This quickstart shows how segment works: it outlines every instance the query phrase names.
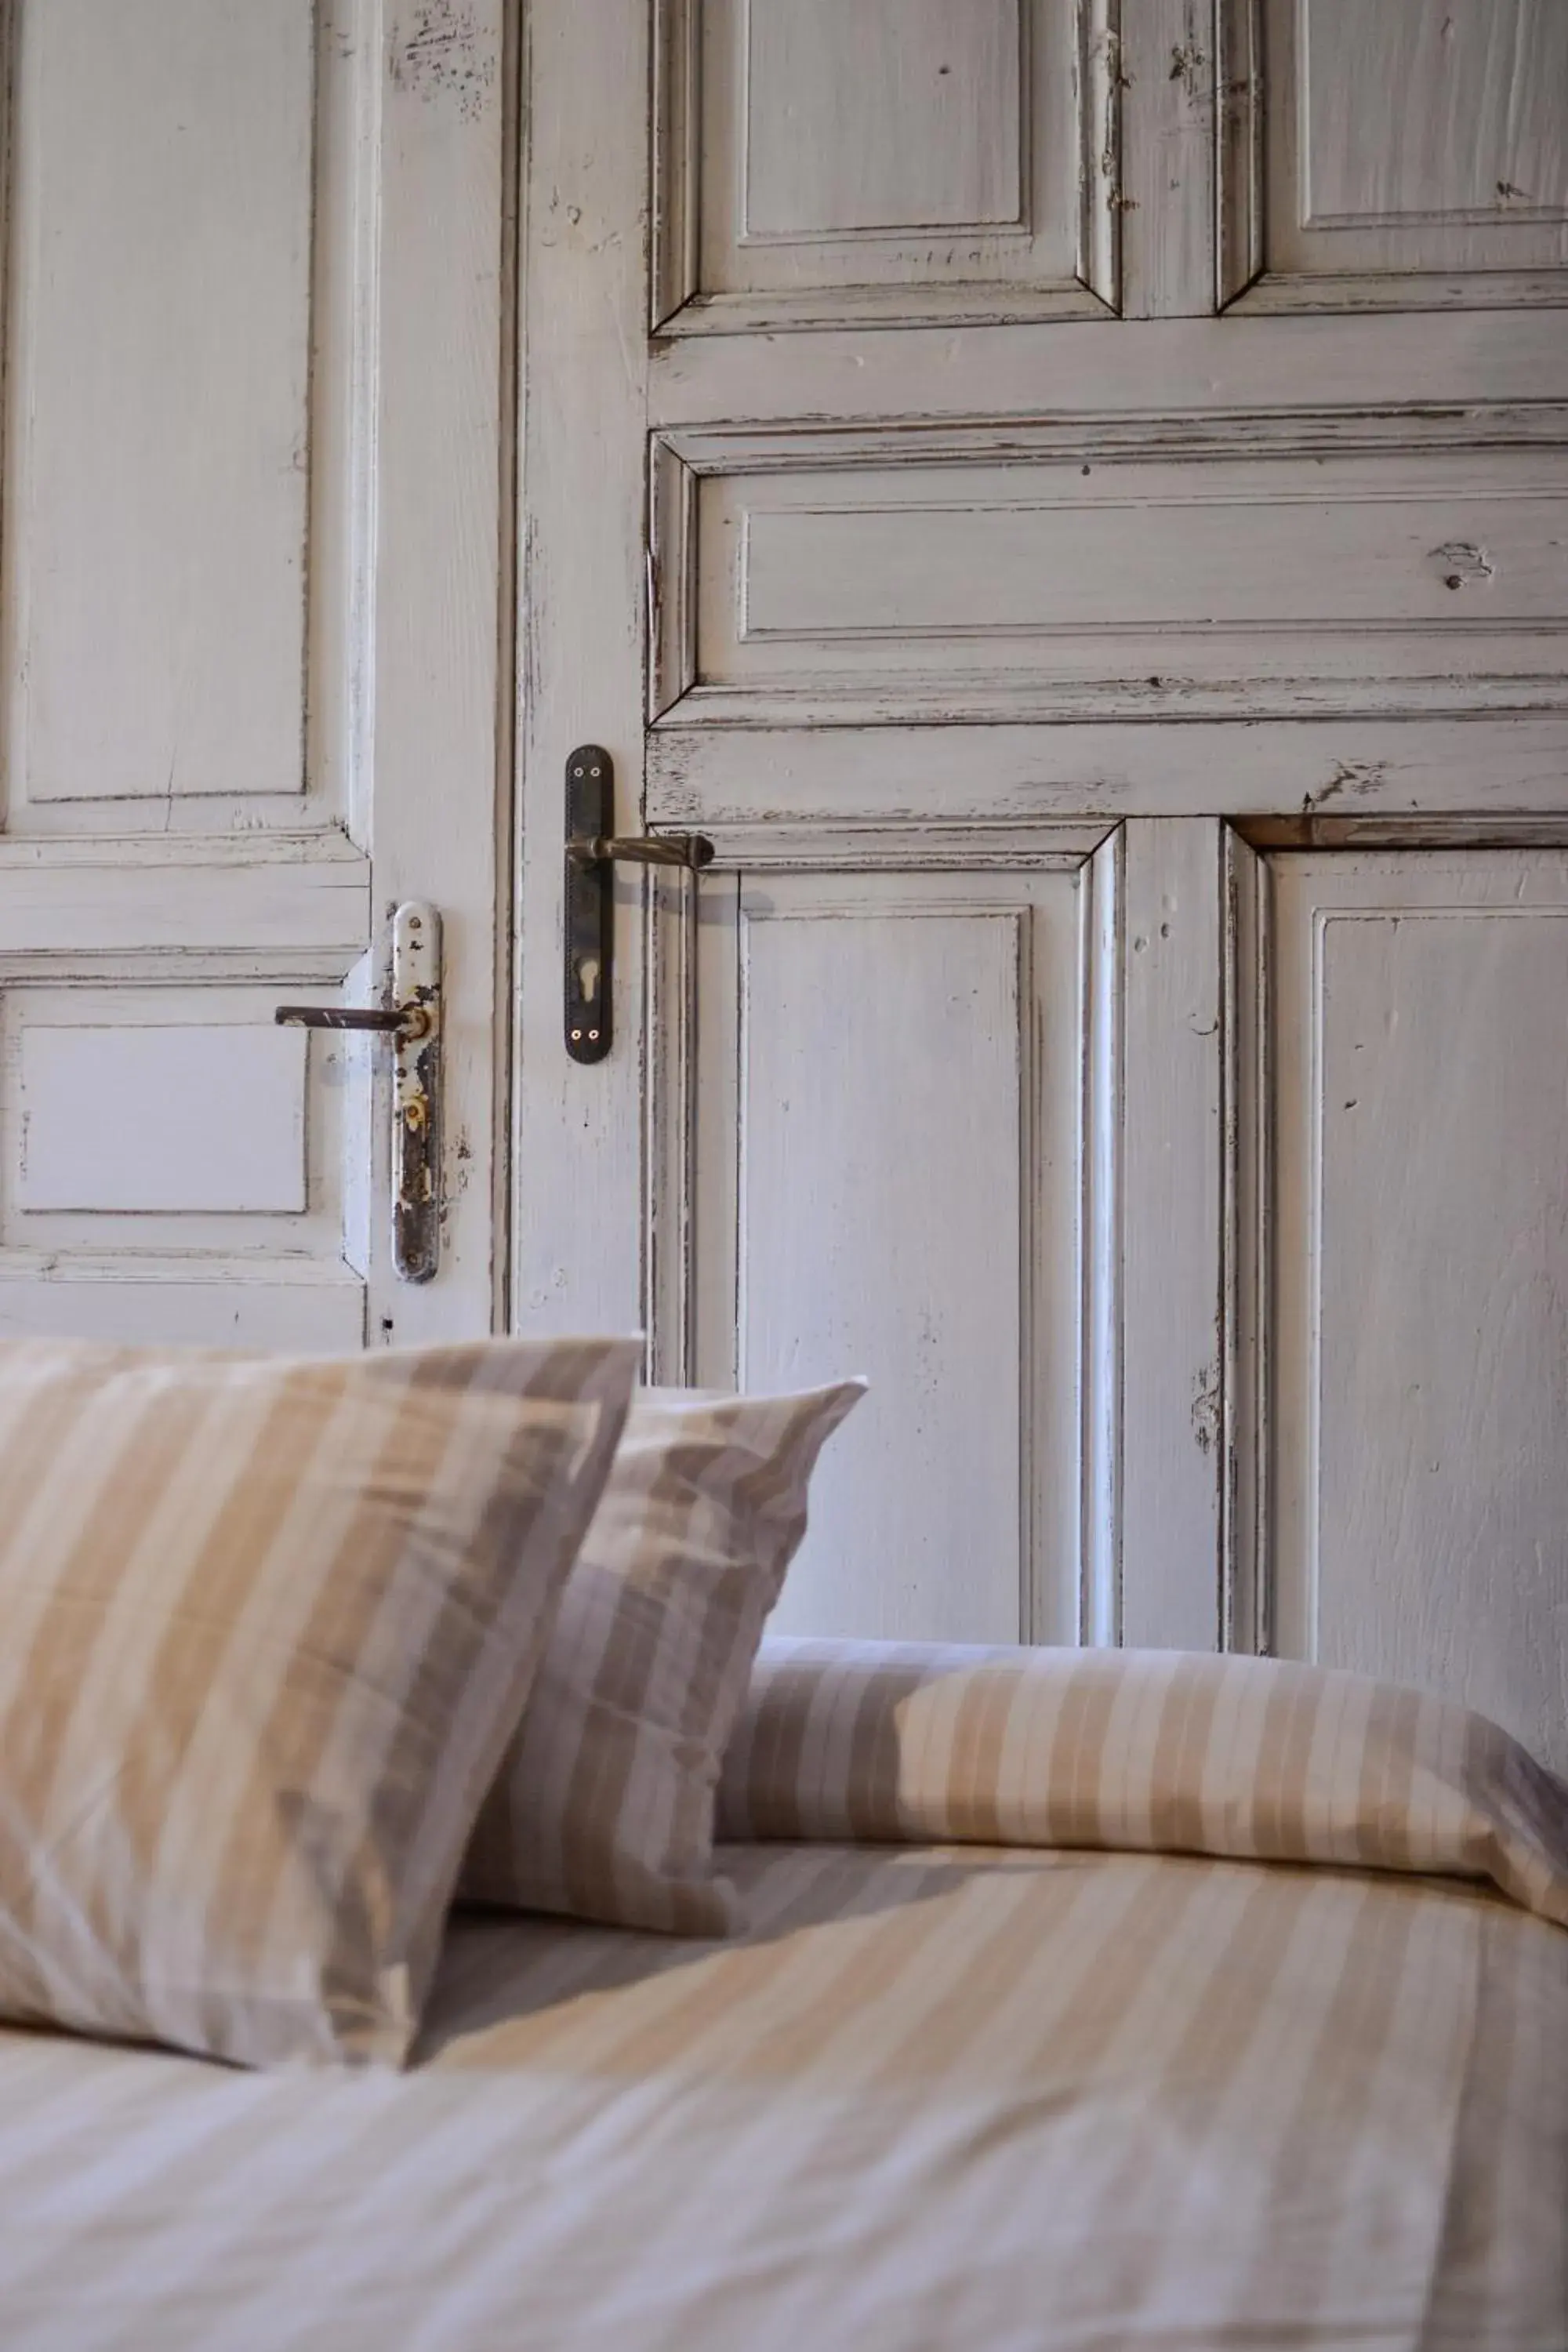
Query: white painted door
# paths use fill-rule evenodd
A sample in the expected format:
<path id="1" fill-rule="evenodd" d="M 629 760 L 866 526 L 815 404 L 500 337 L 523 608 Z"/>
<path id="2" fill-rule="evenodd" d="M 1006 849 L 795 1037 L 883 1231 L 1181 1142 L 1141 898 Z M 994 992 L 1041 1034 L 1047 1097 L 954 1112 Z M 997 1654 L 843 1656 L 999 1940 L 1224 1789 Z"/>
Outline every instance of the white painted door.
<path id="1" fill-rule="evenodd" d="M 1557 85 L 1556 0 L 533 0 L 523 305 L 522 909 L 514 1291 L 519 1316 L 563 1325 L 644 1315 L 664 1375 L 746 1384 L 864 1369 L 874 1398 L 834 1456 L 783 1621 L 798 1629 L 1218 1645 L 1268 1635 L 1247 1529 L 1271 1461 L 1252 1408 L 1244 1094 L 1268 1129 L 1277 1058 L 1248 1059 L 1249 848 L 1335 824 L 1549 825 L 1568 804 L 1563 523 L 1568 509 L 1568 121 L 1529 93 Z M 700 879 L 618 870 L 614 1054 L 585 1069 L 562 1045 L 562 774 L 580 741 L 614 754 L 619 830 L 696 830 L 716 851 Z M 1465 1643 L 1524 1639 L 1488 1612 L 1483 1584 L 1436 1579 L 1444 1640 L 1405 1660 L 1362 1612 L 1342 1652 L 1445 1678 Z M 1342 1202 L 1376 1247 L 1376 1188 Z"/>
<path id="2" fill-rule="evenodd" d="M 0 1330 L 312 1348 L 489 1328 L 497 1269 L 491 1179 L 497 1035 L 497 667 L 501 616 L 502 5 L 353 0 L 13 0 L 4 433 L 4 837 L 0 839 Z M 385 1042 L 275 1026 L 279 1001 L 374 1005 L 385 982 L 392 907 L 427 899 L 446 922 L 446 1226 L 439 1274 L 421 1287 L 399 1280 L 389 1252 L 390 1052 Z"/>

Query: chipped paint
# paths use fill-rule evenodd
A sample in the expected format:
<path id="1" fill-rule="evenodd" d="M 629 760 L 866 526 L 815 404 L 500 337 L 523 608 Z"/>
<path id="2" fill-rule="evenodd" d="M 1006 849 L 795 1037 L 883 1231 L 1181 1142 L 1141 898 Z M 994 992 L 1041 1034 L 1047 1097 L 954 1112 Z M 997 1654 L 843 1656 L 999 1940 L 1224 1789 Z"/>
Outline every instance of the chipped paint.
<path id="1" fill-rule="evenodd" d="M 1474 542 L 1450 541 L 1431 550 L 1428 560 L 1443 576 L 1446 586 L 1454 591 L 1491 580 L 1495 576 L 1496 566 L 1489 551 L 1483 545 Z"/>
<path id="2" fill-rule="evenodd" d="M 482 37 L 475 9 L 456 0 L 419 0 L 409 18 L 395 26 L 391 41 L 390 75 L 395 87 L 428 103 L 454 105 L 461 120 L 474 122 L 485 113 L 498 84 L 498 61 L 494 49 Z"/>
<path id="3" fill-rule="evenodd" d="M 1217 1444 L 1220 1433 L 1221 1393 L 1220 1373 L 1217 1362 L 1211 1362 L 1200 1368 L 1195 1377 L 1191 1415 L 1194 1437 L 1200 1453 L 1206 1457 Z"/>
<path id="4" fill-rule="evenodd" d="M 1342 796 L 1359 798 L 1376 795 L 1387 782 L 1388 762 L 1352 762 L 1340 761 L 1324 784 L 1316 791 L 1309 790 L 1302 799 L 1302 814 L 1310 815 Z"/>

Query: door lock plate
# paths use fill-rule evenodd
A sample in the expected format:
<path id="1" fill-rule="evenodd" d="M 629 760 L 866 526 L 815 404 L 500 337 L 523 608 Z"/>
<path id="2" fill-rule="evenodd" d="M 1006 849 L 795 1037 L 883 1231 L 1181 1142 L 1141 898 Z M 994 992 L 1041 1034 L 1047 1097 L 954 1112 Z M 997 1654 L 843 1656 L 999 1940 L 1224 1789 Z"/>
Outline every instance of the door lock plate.
<path id="1" fill-rule="evenodd" d="M 694 876 L 713 861 L 714 844 L 697 833 L 666 833 L 620 836 L 614 833 L 614 764 L 606 750 L 591 744 L 575 749 L 567 761 L 564 803 L 565 825 L 563 895 L 563 1032 L 567 1054 L 579 1064 L 596 1064 L 610 1053 L 614 933 L 614 866 L 618 862 L 646 868 L 674 868 Z"/>
<path id="2" fill-rule="evenodd" d="M 604 1060 L 611 1050 L 614 914 L 611 866 L 600 858 L 584 856 L 574 845 L 595 844 L 614 833 L 614 767 L 609 753 L 598 745 L 579 746 L 568 759 L 565 780 L 565 804 L 563 1028 L 566 1051 L 576 1063 L 592 1065 Z"/>
<path id="3" fill-rule="evenodd" d="M 393 1130 L 393 1249 L 397 1274 L 405 1280 L 422 1284 L 437 1275 L 440 1255 L 442 993 L 441 922 L 437 911 L 426 902 L 409 901 L 397 907 L 392 925 L 392 1000 L 402 1019 L 395 1036 Z"/>

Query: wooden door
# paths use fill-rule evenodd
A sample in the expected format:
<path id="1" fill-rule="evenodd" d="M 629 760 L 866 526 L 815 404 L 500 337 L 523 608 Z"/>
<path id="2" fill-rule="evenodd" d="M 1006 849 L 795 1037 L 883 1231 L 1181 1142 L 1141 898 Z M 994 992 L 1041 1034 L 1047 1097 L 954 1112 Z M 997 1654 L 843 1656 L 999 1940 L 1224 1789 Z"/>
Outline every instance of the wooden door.
<path id="1" fill-rule="evenodd" d="M 1260 1458 L 1248 1410 L 1241 1192 L 1246 834 L 1279 840 L 1330 821 L 1548 823 L 1568 798 L 1563 525 L 1568 491 L 1567 158 L 1562 120 L 1521 98 L 1557 56 L 1551 0 L 1481 0 L 1465 17 L 1418 0 L 537 0 L 531 12 L 523 361 L 522 902 L 515 1296 L 519 1317 L 563 1325 L 643 1315 L 664 1377 L 754 1382 L 864 1369 L 875 1397 L 835 1460 L 785 1615 L 795 1627 L 1216 1645 L 1259 1633 L 1242 1555 Z M 584 740 L 614 753 L 622 831 L 696 829 L 716 850 L 700 880 L 619 874 L 616 1053 L 595 1069 L 570 1063 L 561 1043 L 562 766 Z"/>
<path id="2" fill-rule="evenodd" d="M 497 667 L 501 615 L 502 13 L 499 1 L 455 11 L 347 0 L 14 0 L 8 17 L 4 562 L 5 826 L 0 862 L 0 1330 L 313 1348 L 489 1328 L 497 1273 L 491 1183 L 496 1072 Z M 446 922 L 446 1224 L 440 1273 L 423 1287 L 398 1280 L 389 1253 L 389 1057 L 386 1044 L 275 1026 L 280 999 L 374 1005 L 385 982 L 391 908 L 427 899 Z"/>

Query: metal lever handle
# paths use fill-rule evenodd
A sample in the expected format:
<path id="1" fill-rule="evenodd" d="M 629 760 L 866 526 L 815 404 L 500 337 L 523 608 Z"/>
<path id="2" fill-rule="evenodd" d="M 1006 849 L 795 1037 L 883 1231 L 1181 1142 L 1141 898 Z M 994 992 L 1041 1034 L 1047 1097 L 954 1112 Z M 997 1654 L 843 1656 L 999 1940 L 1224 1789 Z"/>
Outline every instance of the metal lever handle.
<path id="1" fill-rule="evenodd" d="M 579 866 L 616 862 L 625 862 L 700 870 L 714 860 L 714 845 L 702 835 L 683 833 L 660 835 L 627 836 L 580 836 L 567 840 L 566 856 Z"/>
<path id="2" fill-rule="evenodd" d="M 279 1005 L 273 1017 L 278 1025 L 298 1025 L 331 1031 L 374 1032 L 397 1034 L 412 1040 L 428 1034 L 431 1024 L 427 1010 L 420 1005 L 390 1010 L 383 1010 L 324 1006 Z"/>
<path id="3" fill-rule="evenodd" d="M 442 937 L 440 918 L 434 908 L 421 901 L 397 906 L 392 921 L 390 1005 L 381 1008 L 287 1004 L 275 1007 L 275 1023 L 320 1030 L 387 1034 L 394 1040 L 394 1081 L 392 1092 L 393 1260 L 399 1276 L 409 1282 L 427 1282 L 437 1271 L 441 1234 L 441 1064 L 443 1013 Z"/>
<path id="4" fill-rule="evenodd" d="M 614 937 L 616 933 L 613 866 L 618 862 L 697 873 L 713 861 L 714 845 L 696 832 L 626 837 L 615 834 L 615 773 L 612 757 L 602 746 L 587 743 L 572 751 L 564 777 L 563 1026 L 565 1051 L 574 1061 L 586 1065 L 602 1061 L 612 1049 Z"/>

